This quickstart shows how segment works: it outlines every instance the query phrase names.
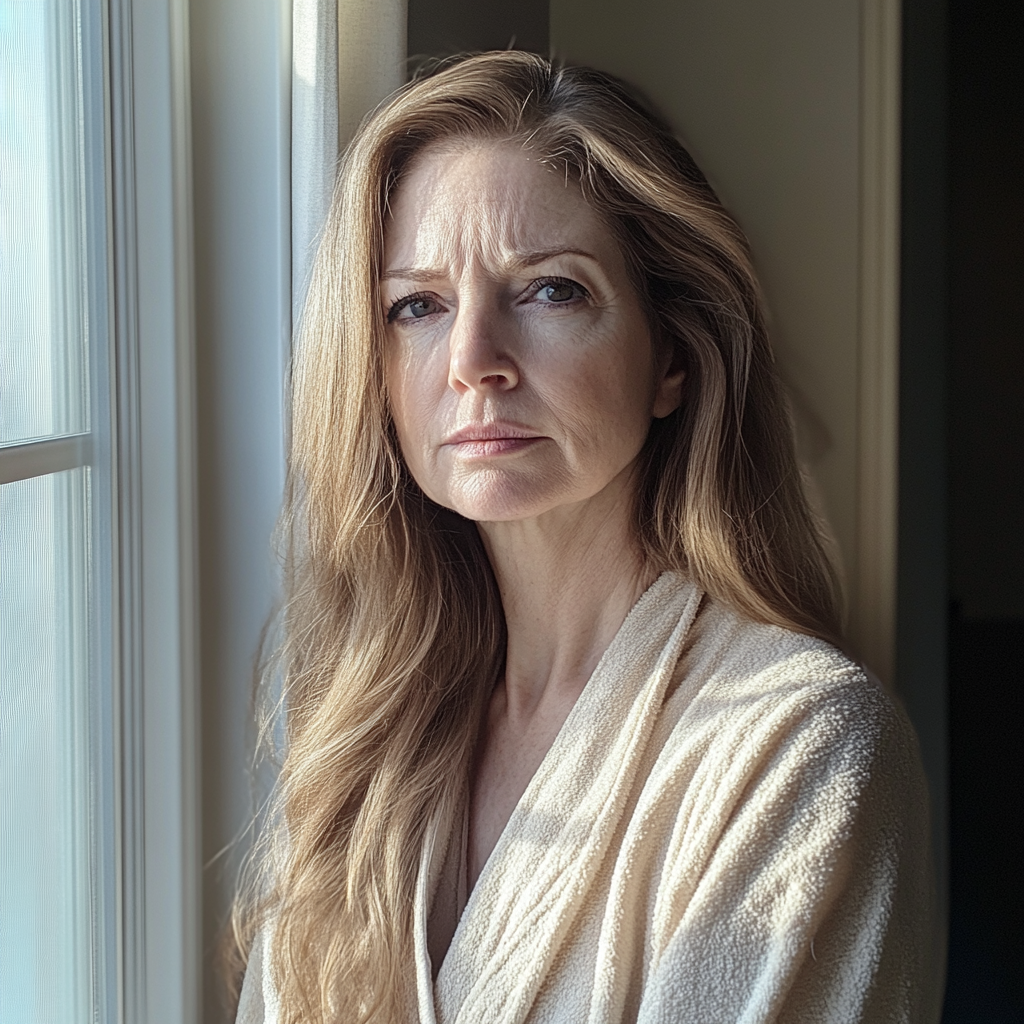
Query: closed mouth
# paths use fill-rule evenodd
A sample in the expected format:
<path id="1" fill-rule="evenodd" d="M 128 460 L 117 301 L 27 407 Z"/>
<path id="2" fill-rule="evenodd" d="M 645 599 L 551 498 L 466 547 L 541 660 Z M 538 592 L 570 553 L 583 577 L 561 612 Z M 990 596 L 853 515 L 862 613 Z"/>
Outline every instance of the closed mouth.
<path id="1" fill-rule="evenodd" d="M 530 437 L 506 437 L 490 439 L 479 439 L 462 441 L 454 446 L 458 454 L 464 457 L 475 457 L 508 454 L 525 450 L 544 439 L 536 436 Z"/>
<path id="2" fill-rule="evenodd" d="M 466 426 L 455 432 L 446 439 L 445 445 L 455 448 L 458 454 L 464 457 L 475 457 L 507 454 L 525 450 L 539 441 L 544 440 L 544 436 L 514 424 L 498 423 L 489 423 Z"/>
<path id="3" fill-rule="evenodd" d="M 448 445 L 496 441 L 527 440 L 538 440 L 542 437 L 535 432 L 515 424 L 495 422 L 491 423 L 470 425 L 456 431 L 447 438 L 444 443 Z"/>

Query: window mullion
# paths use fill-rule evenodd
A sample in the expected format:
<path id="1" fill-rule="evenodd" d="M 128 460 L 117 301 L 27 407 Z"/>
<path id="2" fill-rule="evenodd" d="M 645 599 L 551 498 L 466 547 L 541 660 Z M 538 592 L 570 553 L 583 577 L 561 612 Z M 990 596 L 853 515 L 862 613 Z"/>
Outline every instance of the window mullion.
<path id="1" fill-rule="evenodd" d="M 68 436 L 47 439 L 0 447 L 0 484 L 5 484 L 82 467 L 91 463 L 93 450 L 92 435 L 87 432 Z"/>

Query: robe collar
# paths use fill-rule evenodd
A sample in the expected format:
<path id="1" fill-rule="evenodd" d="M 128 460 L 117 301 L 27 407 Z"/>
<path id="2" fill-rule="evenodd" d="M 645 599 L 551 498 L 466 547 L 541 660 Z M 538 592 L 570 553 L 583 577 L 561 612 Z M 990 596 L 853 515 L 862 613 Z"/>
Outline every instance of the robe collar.
<path id="1" fill-rule="evenodd" d="M 633 606 L 592 674 L 507 823 L 470 896 L 435 983 L 427 947 L 427 917 L 449 836 L 437 821 L 428 829 L 421 856 L 414 911 L 416 971 L 420 1024 L 519 1024 L 524 1020 L 604 858 L 626 806 L 642 756 L 703 593 L 679 573 L 663 573 Z"/>

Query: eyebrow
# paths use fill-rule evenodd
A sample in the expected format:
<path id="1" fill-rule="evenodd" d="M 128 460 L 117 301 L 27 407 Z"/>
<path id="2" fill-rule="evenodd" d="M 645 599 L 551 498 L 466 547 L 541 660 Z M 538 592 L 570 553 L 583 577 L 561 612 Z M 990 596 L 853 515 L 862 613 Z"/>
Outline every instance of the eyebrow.
<path id="1" fill-rule="evenodd" d="M 529 268 L 556 257 L 566 255 L 576 255 L 598 263 L 594 255 L 584 250 L 568 247 L 551 249 L 529 250 L 517 253 L 508 265 L 514 270 Z M 444 277 L 446 272 L 440 269 L 426 268 L 401 267 L 388 270 L 382 276 L 381 280 L 399 279 L 424 282 Z"/>

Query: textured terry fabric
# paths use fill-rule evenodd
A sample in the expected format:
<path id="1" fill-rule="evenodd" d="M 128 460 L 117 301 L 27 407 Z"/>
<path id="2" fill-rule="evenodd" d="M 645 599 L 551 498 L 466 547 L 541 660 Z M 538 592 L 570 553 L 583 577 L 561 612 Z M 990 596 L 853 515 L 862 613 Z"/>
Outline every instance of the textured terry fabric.
<path id="1" fill-rule="evenodd" d="M 938 1016 L 932 973 L 927 801 L 913 734 L 901 711 L 861 670 L 828 644 L 776 627 L 754 624 L 706 597 L 683 578 L 666 573 L 640 599 L 613 640 L 515 810 L 477 882 L 435 979 L 426 941 L 431 902 L 455 844 L 436 827 L 427 834 L 416 893 L 416 973 L 420 1024 L 767 1024 L 771 1022 L 933 1022 Z M 273 1024 L 271 1013 L 239 1020 Z"/>
<path id="2" fill-rule="evenodd" d="M 279 1024 L 278 1000 L 265 953 L 265 936 L 262 932 L 256 939 L 250 953 L 239 1001 L 236 1024 Z"/>

